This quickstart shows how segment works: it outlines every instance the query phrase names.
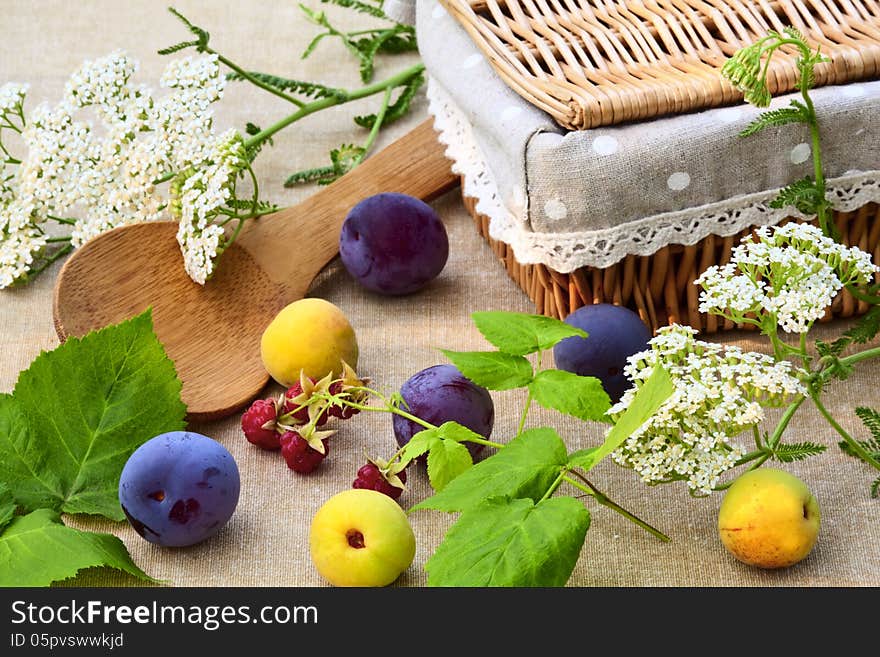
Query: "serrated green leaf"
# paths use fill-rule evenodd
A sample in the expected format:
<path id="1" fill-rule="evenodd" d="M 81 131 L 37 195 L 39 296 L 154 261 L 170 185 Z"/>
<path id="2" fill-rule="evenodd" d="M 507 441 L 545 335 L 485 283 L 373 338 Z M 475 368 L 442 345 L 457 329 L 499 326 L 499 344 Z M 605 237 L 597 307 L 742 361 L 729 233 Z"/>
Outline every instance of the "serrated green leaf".
<path id="1" fill-rule="evenodd" d="M 829 355 L 840 356 L 846 348 L 852 344 L 864 344 L 870 341 L 880 333 L 880 306 L 876 305 L 870 308 L 855 324 L 829 345 L 820 341 L 816 343 L 817 349 L 822 356 Z"/>
<path id="2" fill-rule="evenodd" d="M 568 461 L 565 443 L 552 428 L 542 427 L 525 431 L 498 452 L 473 466 L 453 480 L 441 491 L 417 504 L 412 510 L 431 509 L 449 512 L 461 511 L 494 496 L 505 496 L 513 498 L 529 497 L 537 501 L 545 494 Z"/>
<path id="3" fill-rule="evenodd" d="M 427 470 L 430 483 L 435 491 L 441 491 L 454 479 L 473 466 L 472 458 L 468 449 L 460 443 L 453 440 L 438 439 L 430 448 L 427 459 Z"/>
<path id="4" fill-rule="evenodd" d="M 784 444 L 777 445 L 773 450 L 772 453 L 773 458 L 781 462 L 792 462 L 805 459 L 811 456 L 819 454 L 823 452 L 828 448 L 824 445 L 808 442 Z"/>
<path id="5" fill-rule="evenodd" d="M 873 441 L 876 441 L 876 446 L 871 448 L 880 450 L 880 413 L 868 407 L 857 407 L 855 410 L 856 415 L 861 419 L 863 423 L 872 435 Z"/>
<path id="6" fill-rule="evenodd" d="M 545 408 L 556 410 L 583 420 L 599 421 L 611 406 L 609 397 L 599 380 L 594 377 L 585 377 L 566 371 L 551 369 L 540 371 L 529 385 L 529 389 L 538 403 Z"/>
<path id="7" fill-rule="evenodd" d="M 464 376 L 479 385 L 491 390 L 501 391 L 525 386 L 532 380 L 534 373 L 531 363 L 522 356 L 492 351 L 459 352 L 440 349 L 459 370 Z"/>
<path id="8" fill-rule="evenodd" d="M 769 204 L 770 208 L 780 209 L 791 206 L 795 208 L 802 213 L 808 215 L 816 214 L 818 207 L 823 198 L 820 190 L 813 179 L 808 176 L 793 183 L 781 189 L 776 197 Z"/>
<path id="9" fill-rule="evenodd" d="M 801 104 L 796 101 L 792 101 L 792 106 L 767 111 L 762 113 L 748 125 L 745 129 L 740 132 L 740 136 L 745 137 L 755 134 L 770 126 L 781 126 L 794 123 L 809 123 L 809 117 L 806 110 Z"/>
<path id="10" fill-rule="evenodd" d="M 435 430 L 439 436 L 446 440 L 450 440 L 458 442 L 464 442 L 485 439 L 485 437 L 473 431 L 467 427 L 459 423 L 452 421 L 448 421 L 441 425 Z"/>
<path id="11" fill-rule="evenodd" d="M 408 462 L 432 450 L 435 445 L 444 442 L 457 443 L 471 441 L 475 439 L 484 439 L 484 437 L 474 432 L 468 428 L 454 421 L 448 421 L 437 427 L 423 430 L 415 434 L 402 449 L 400 456 L 401 462 Z M 428 469 L 430 478 L 430 460 L 428 460 Z M 469 456 L 468 468 L 472 463 Z M 403 397 L 399 399 L 403 404 Z M 438 490 L 437 486 L 433 487 Z"/>
<path id="12" fill-rule="evenodd" d="M 47 586 L 53 582 L 66 579 L 75 575 L 82 568 L 106 566 L 122 570 L 138 578 L 149 581 L 155 581 L 134 564 L 121 540 L 111 535 L 80 531 L 62 524 L 58 513 L 49 509 L 39 509 L 27 515 L 16 518 L 0 536 L 0 587 L 26 587 Z"/>
<path id="13" fill-rule="evenodd" d="M 118 479 L 125 461 L 140 444 L 162 432 L 183 429 L 186 409 L 180 398 L 181 382 L 153 331 L 150 311 L 132 319 L 79 338 L 72 338 L 52 352 L 43 353 L 20 375 L 12 397 L 0 398 L 0 478 L 14 491 L 17 502 L 27 510 L 47 507 L 62 512 L 100 514 L 117 521 L 124 518 L 118 499 Z"/>
<path id="14" fill-rule="evenodd" d="M 590 522 L 589 511 L 572 497 L 557 497 L 535 502 L 529 499 L 493 498 L 463 512 L 425 566 L 429 586 L 459 586 L 474 587 L 497 586 L 524 587 L 552 587 L 565 585 L 571 575 L 580 553 Z"/>
<path id="15" fill-rule="evenodd" d="M 0 482 L 0 534 L 13 518 L 17 507 L 12 492 L 5 483 Z"/>
<path id="16" fill-rule="evenodd" d="M 436 429 L 427 429 L 413 435 L 411 439 L 404 446 L 400 454 L 400 460 L 403 462 L 411 461 L 422 455 L 427 453 L 435 443 L 443 441 L 436 433 Z"/>
<path id="17" fill-rule="evenodd" d="M 480 333 L 492 344 L 505 353 L 517 355 L 524 355 L 551 348 L 564 338 L 578 336 L 584 338 L 589 337 L 586 332 L 557 319 L 540 315 L 501 311 L 473 312 L 472 318 Z"/>
<path id="18" fill-rule="evenodd" d="M 579 450 L 569 455 L 568 464 L 570 468 L 577 467 L 583 468 L 585 470 L 590 470 L 595 463 L 595 454 L 598 448 L 594 447 Z"/>
<path id="19" fill-rule="evenodd" d="M 625 440 L 654 415 L 673 392 L 674 388 L 669 373 L 659 365 L 655 365 L 652 373 L 637 392 L 628 407 L 611 428 L 601 446 L 597 448 L 593 455 L 592 467 L 620 446 Z"/>

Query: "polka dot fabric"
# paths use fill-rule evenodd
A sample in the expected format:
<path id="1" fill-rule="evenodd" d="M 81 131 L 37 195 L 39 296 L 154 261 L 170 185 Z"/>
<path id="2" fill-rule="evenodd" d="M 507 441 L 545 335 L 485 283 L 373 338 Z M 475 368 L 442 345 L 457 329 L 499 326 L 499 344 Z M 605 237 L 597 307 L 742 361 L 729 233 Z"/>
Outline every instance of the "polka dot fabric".
<path id="1" fill-rule="evenodd" d="M 490 235 L 511 245 L 519 263 L 540 262 L 564 273 L 582 266 L 606 267 L 629 254 L 649 255 L 669 243 L 691 244 L 710 234 L 727 235 L 757 223 L 774 223 L 791 214 L 791 209 L 773 210 L 767 206 L 778 190 L 811 173 L 813 155 L 809 131 L 798 123 L 771 128 L 745 138 L 739 135 L 762 111 L 745 103 L 574 132 L 559 127 L 550 116 L 522 99 L 501 79 L 459 23 L 434 0 L 417 0 L 417 31 L 421 53 L 430 76 L 430 104 L 436 127 L 449 133 L 450 153 L 468 153 L 455 167 L 470 179 L 466 187 L 479 201 L 480 212 L 491 218 Z M 880 198 L 880 160 L 876 146 L 880 133 L 880 81 L 865 81 L 843 86 L 823 86 L 810 92 L 822 124 L 823 159 L 834 208 L 848 211 Z M 799 93 L 774 98 L 770 108 L 786 107 Z M 455 128 L 460 120 L 467 129 Z"/>

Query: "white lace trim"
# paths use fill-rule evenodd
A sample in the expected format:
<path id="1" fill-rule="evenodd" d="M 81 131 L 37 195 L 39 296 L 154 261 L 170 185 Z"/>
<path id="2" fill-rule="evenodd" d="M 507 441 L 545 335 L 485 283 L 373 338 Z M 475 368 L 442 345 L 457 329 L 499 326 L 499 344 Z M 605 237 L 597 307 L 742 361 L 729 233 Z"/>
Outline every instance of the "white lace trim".
<path id="1" fill-rule="evenodd" d="M 779 192 L 774 190 L 739 196 L 720 202 L 647 217 L 608 229 L 562 233 L 534 232 L 528 228 L 524 217 L 516 215 L 526 211 L 507 207 L 500 198 L 496 181 L 474 136 L 472 126 L 441 84 L 429 78 L 427 96 L 439 141 L 446 146 L 446 155 L 453 160 L 453 172 L 462 176 L 463 194 L 476 200 L 476 211 L 490 218 L 489 231 L 492 238 L 510 245 L 518 262 L 525 264 L 542 263 L 561 273 L 568 273 L 582 266 L 605 268 L 630 255 L 650 255 L 668 244 L 692 245 L 711 234 L 726 237 L 751 226 L 772 225 L 789 216 L 800 216 L 793 208 L 773 209 L 766 204 Z M 880 171 L 864 172 L 858 171 L 827 181 L 828 195 L 834 209 L 846 212 L 855 210 L 868 203 L 880 201 Z"/>

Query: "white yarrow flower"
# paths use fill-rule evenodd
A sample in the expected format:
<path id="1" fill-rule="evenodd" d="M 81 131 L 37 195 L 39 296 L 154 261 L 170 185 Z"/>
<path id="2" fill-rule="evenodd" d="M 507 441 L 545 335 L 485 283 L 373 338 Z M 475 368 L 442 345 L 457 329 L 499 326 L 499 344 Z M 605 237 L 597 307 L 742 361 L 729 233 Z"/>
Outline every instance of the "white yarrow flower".
<path id="1" fill-rule="evenodd" d="M 834 298 L 847 284 L 867 284 L 880 269 L 871 262 L 871 255 L 855 247 L 847 247 L 826 236 L 815 226 L 790 222 L 782 226 L 759 228 L 733 249 L 730 264 L 710 267 L 694 282 L 703 288 L 699 297 L 700 312 L 717 314 L 741 323 L 747 315 L 759 323 L 763 317 L 771 317 L 782 330 L 789 333 L 806 333 L 815 321 L 823 317 Z"/>
<path id="2" fill-rule="evenodd" d="M 30 85 L 10 82 L 0 86 L 0 114 L 17 111 L 23 103 Z"/>
<path id="3" fill-rule="evenodd" d="M 198 283 L 204 283 L 213 271 L 215 257 L 223 251 L 223 228 L 212 223 L 232 194 L 232 182 L 247 164 L 242 138 L 232 130 L 219 136 L 214 133 L 211 105 L 222 97 L 227 80 L 220 72 L 217 55 L 188 57 L 168 63 L 160 83 L 168 92 L 157 99 L 148 87 L 131 84 L 139 64 L 119 50 L 101 58 L 83 63 L 67 82 L 64 98 L 55 106 L 41 105 L 32 112 L 21 134 L 27 151 L 16 167 L 0 165 L 0 289 L 24 278 L 47 247 L 42 224 L 54 217 L 73 224 L 70 243 L 76 248 L 97 235 L 119 226 L 162 218 L 169 208 L 182 222 L 179 238 L 187 271 Z M 0 114 L 20 115 L 27 87 L 11 83 L 0 86 Z M 177 172 L 184 184 L 170 193 L 155 182 L 170 172 Z M 100 126 L 78 117 L 87 108 L 92 108 L 100 121 Z"/>
<path id="4" fill-rule="evenodd" d="M 764 408 L 783 405 L 792 396 L 807 392 L 788 361 L 776 362 L 769 356 L 696 340 L 692 327 L 673 325 L 660 329 L 650 343 L 651 348 L 630 357 L 624 372 L 635 383 L 607 413 L 614 421 L 628 408 L 639 388 L 658 364 L 668 371 L 674 386 L 673 393 L 654 415 L 628 438 L 612 455 L 616 462 L 637 472 L 645 483 L 652 484 L 683 479 L 695 494 L 710 494 L 725 471 L 733 467 L 745 451 L 731 439 L 764 420 Z"/>

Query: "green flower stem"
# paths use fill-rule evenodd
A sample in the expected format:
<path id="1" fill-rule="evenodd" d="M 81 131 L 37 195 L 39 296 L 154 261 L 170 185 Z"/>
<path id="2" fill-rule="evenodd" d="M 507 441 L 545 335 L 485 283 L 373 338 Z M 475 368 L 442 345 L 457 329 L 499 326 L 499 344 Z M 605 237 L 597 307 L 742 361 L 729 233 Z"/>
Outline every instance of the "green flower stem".
<path id="1" fill-rule="evenodd" d="M 557 477 L 542 497 L 538 502 L 539 503 L 544 501 L 548 499 L 552 496 L 561 484 L 565 478 L 568 471 L 568 468 L 563 468 Z"/>
<path id="2" fill-rule="evenodd" d="M 381 105 L 376 115 L 376 118 L 369 134 L 363 146 L 363 151 L 356 159 L 355 167 L 362 162 L 373 146 L 382 127 L 390 103 L 393 87 L 388 87 L 385 91 Z"/>
<path id="3" fill-rule="evenodd" d="M 534 396 L 531 387 L 528 388 L 528 393 L 524 408 L 519 422 L 516 435 L 518 436 L 523 433 L 528 414 L 529 413 Z M 539 350 L 537 353 L 536 373 L 541 370 L 542 366 L 543 353 Z"/>
<path id="4" fill-rule="evenodd" d="M 372 412 L 389 412 L 398 415 L 414 422 L 427 429 L 437 429 L 438 427 L 398 407 L 391 404 L 387 404 L 382 407 L 365 405 L 343 399 L 345 405 L 358 410 Z M 498 449 L 504 448 L 504 444 L 483 439 L 471 438 L 466 441 Z M 378 395 L 384 399 L 383 396 Z"/>
<path id="5" fill-rule="evenodd" d="M 880 347 L 875 347 L 851 355 L 843 358 L 839 358 L 839 363 L 848 366 L 853 365 L 861 361 L 870 359 L 880 357 Z"/>
<path id="6" fill-rule="evenodd" d="M 327 108 L 368 97 L 403 85 L 414 76 L 420 74 L 424 69 L 424 64 L 418 63 L 382 81 L 368 85 L 353 91 L 342 91 L 337 95 L 319 99 L 304 105 L 297 111 L 251 137 L 245 141 L 245 147 L 250 148 L 263 142 L 289 125 L 311 114 Z"/>
<path id="7" fill-rule="evenodd" d="M 58 251 L 49 258 L 38 268 L 29 273 L 29 277 L 36 277 L 57 261 L 72 252 L 73 248 L 72 244 L 68 244 Z"/>
<path id="8" fill-rule="evenodd" d="M 76 225 L 76 220 L 71 218 L 65 218 L 59 217 L 52 215 L 47 215 L 47 219 L 66 225 Z"/>
<path id="9" fill-rule="evenodd" d="M 767 445 L 771 450 L 776 448 L 780 441 L 783 433 L 787 427 L 791 420 L 806 398 L 804 395 L 799 395 L 787 408 L 767 442 Z"/>
<path id="10" fill-rule="evenodd" d="M 814 179 L 820 198 L 816 209 L 818 222 L 824 234 L 834 236 L 836 229 L 831 223 L 828 213 L 828 203 L 826 197 L 826 183 L 823 168 L 820 135 L 817 116 L 815 112 L 815 107 L 806 87 L 801 88 L 801 95 L 807 108 L 809 116 L 808 124 L 811 135 L 814 172 Z M 809 57 L 810 53 L 806 51 L 802 56 Z"/>
<path id="11" fill-rule="evenodd" d="M 46 243 L 69 243 L 72 239 L 70 235 L 65 237 L 51 237 L 46 239 Z"/>
<path id="12" fill-rule="evenodd" d="M 330 97 L 322 98 L 306 104 L 298 102 L 298 110 L 244 141 L 244 148 L 250 148 L 264 142 L 283 129 L 307 116 L 330 107 L 362 99 L 384 91 L 388 97 L 393 89 L 403 85 L 413 77 L 424 71 L 424 64 L 418 63 L 382 81 L 351 91 L 340 90 L 339 94 Z M 166 182 L 175 176 L 176 172 L 167 172 L 153 182 L 159 184 Z M 257 80 L 247 78 L 259 86 L 266 87 Z M 371 132 L 372 142 L 376 137 Z M 387 104 L 383 112 L 387 111 Z M 374 130 L 378 130 L 374 124 Z M 225 60 L 224 64 L 229 65 Z"/>
<path id="13" fill-rule="evenodd" d="M 813 401 L 819 411 L 830 425 L 845 441 L 852 451 L 864 461 L 876 469 L 880 471 L 880 462 L 856 440 L 849 435 L 837 422 L 821 402 L 819 393 L 815 391 L 812 395 Z"/>
<path id="14" fill-rule="evenodd" d="M 565 475 L 562 480 L 594 498 L 600 504 L 609 508 L 618 513 L 664 542 L 669 542 L 671 539 L 661 531 L 644 521 L 634 514 L 619 505 L 602 493 L 588 480 L 582 475 L 574 470 L 570 472 L 583 481 L 584 483 Z"/>

